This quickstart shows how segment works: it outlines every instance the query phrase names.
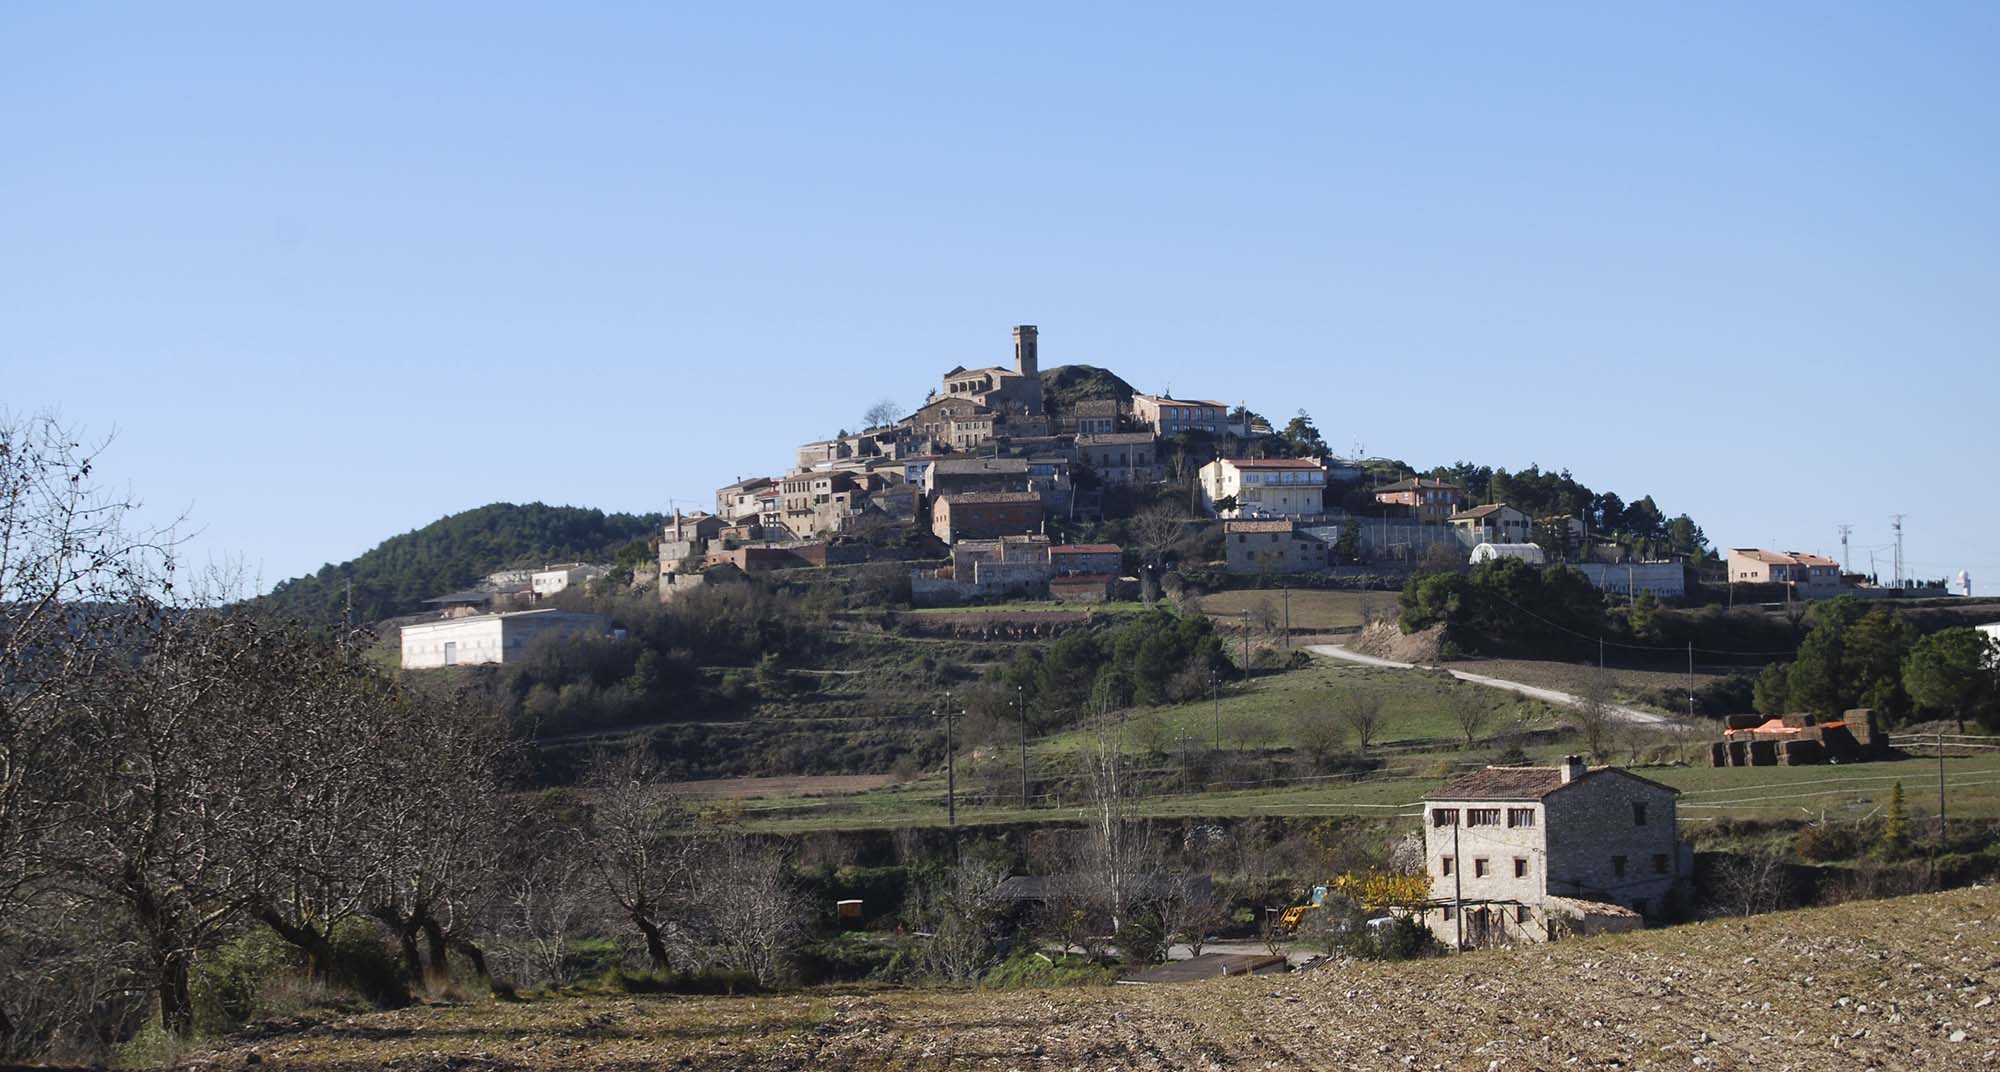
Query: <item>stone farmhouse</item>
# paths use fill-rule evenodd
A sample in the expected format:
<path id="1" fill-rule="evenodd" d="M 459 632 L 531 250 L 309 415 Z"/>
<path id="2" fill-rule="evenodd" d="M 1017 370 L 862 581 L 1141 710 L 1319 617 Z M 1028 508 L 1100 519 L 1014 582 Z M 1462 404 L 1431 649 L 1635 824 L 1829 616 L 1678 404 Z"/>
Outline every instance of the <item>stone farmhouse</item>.
<path id="1" fill-rule="evenodd" d="M 1589 768 L 1574 755 L 1557 767 L 1489 767 L 1453 779 L 1424 797 L 1425 860 L 1432 889 L 1423 922 L 1447 946 L 1468 947 L 1510 942 L 1543 942 L 1564 936 L 1641 928 L 1646 921 L 1676 918 L 1688 903 L 1693 868 L 1691 847 L 1677 836 L 1677 790 L 1614 767 Z"/>

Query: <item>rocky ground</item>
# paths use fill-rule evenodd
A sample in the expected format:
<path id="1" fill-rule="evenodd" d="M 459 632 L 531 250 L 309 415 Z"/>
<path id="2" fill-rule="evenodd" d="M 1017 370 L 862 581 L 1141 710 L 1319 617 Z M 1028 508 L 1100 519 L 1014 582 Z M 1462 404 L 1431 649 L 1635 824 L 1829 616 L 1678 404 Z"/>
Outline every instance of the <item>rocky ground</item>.
<path id="1" fill-rule="evenodd" d="M 507 1070 L 740 1069 L 1347 1069 L 1923 1069 L 2000 1068 L 2000 890 L 1974 889 L 1530 948 L 1491 951 L 1414 964 L 1331 964 L 1297 974 L 1171 987 L 1002 992 L 844 987 L 753 999 L 595 996 L 412 1009 L 323 1021 L 270 1025 L 193 1057 L 187 1066 Z"/>

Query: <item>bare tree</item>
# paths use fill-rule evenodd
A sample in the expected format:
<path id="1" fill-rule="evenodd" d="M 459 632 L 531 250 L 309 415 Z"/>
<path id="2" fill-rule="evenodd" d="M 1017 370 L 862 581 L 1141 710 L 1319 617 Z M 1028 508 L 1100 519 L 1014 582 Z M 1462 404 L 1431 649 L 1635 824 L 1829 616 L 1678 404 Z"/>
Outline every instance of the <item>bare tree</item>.
<path id="1" fill-rule="evenodd" d="M 1085 867 L 1081 870 L 1093 880 L 1097 897 L 1113 932 L 1124 922 L 1142 887 L 1158 869 L 1160 852 L 1151 830 L 1133 819 L 1130 810 L 1136 788 L 1123 747 L 1122 720 L 1114 720 L 1108 707 L 1101 707 L 1095 720 L 1094 741 L 1081 755 L 1092 801 L 1083 846 Z"/>
<path id="2" fill-rule="evenodd" d="M 1460 687 L 1451 690 L 1447 698 L 1450 711 L 1469 749 L 1476 747 L 1483 732 L 1493 719 L 1495 712 L 1485 699 L 1473 690 Z"/>
<path id="3" fill-rule="evenodd" d="M 1130 520 L 1129 529 L 1133 542 L 1150 564 L 1161 564 L 1166 550 L 1183 536 L 1190 521 L 1184 510 L 1170 503 L 1158 502 L 1141 509 Z"/>
<path id="4" fill-rule="evenodd" d="M 0 1055 L 24 1055 L 51 1036 L 49 1006 L 15 984 L 35 984 L 36 966 L 25 956 L 29 948 L 50 949 L 51 933 L 71 934 L 67 927 L 41 928 L 45 914 L 75 915 L 72 899 L 52 907 L 59 871 L 51 857 L 52 839 L 65 823 L 65 802 L 74 797 L 80 772 L 68 765 L 71 715 L 84 692 L 96 690 L 105 664 L 123 657 L 114 646 L 128 622 L 118 611 L 136 594 L 157 594 L 170 588 L 175 540 L 171 530 L 137 531 L 127 525 L 137 501 L 105 491 L 94 474 L 107 441 L 89 446 L 51 417 L 17 419 L 0 412 L 0 965 L 25 965 L 23 975 L 0 970 Z"/>
<path id="5" fill-rule="evenodd" d="M 1612 693 L 1610 678 L 1602 671 L 1593 671 L 1587 675 L 1574 703 L 1564 709 L 1564 720 L 1584 738 L 1588 750 L 1594 758 L 1602 759 L 1608 756 L 1614 716 L 1611 700 Z"/>
<path id="6" fill-rule="evenodd" d="M 1339 751 L 1349 731 L 1347 720 L 1343 715 L 1330 708 L 1309 704 L 1295 708 L 1289 717 L 1293 745 L 1308 758 L 1314 771 L 1324 771 L 1328 760 Z"/>
<path id="7" fill-rule="evenodd" d="M 991 962 L 998 939 L 1004 905 L 995 897 L 995 890 L 1005 877 L 1005 869 L 986 861 L 967 859 L 946 870 L 937 880 L 919 889 L 910 915 L 921 931 L 931 934 L 922 951 L 926 972 L 944 981 L 959 983 L 975 982 Z"/>
<path id="8" fill-rule="evenodd" d="M 515 940 L 522 951 L 521 964 L 536 979 L 560 986 L 571 982 L 572 941 L 589 915 L 591 878 L 584 863 L 574 854 L 574 846 L 558 837 L 543 840 L 530 860 L 505 882 L 505 914 L 499 922 L 499 930 Z"/>
<path id="9" fill-rule="evenodd" d="M 796 887 L 787 858 L 779 846 L 756 841 L 736 831 L 702 839 L 699 865 L 688 869 L 700 925 L 691 931 L 701 945 L 695 957 L 720 968 L 750 976 L 759 986 L 774 987 L 790 978 L 793 958 L 806 933 L 807 909 Z"/>
<path id="10" fill-rule="evenodd" d="M 164 1028 L 173 1037 L 187 1037 L 195 1027 L 190 975 L 196 955 L 220 942 L 238 924 L 260 893 L 260 870 L 271 858 L 276 832 L 263 820 L 262 761 L 235 747 L 282 699 L 283 675 L 260 671 L 273 648 L 249 616 L 142 605 L 128 618 L 127 659 L 102 667 L 95 688 L 71 710 L 69 749 L 61 759 L 76 776 L 76 791 L 64 809 L 64 832 L 55 860 L 76 888 L 128 922 Z"/>
<path id="11" fill-rule="evenodd" d="M 1341 721 L 1356 741 L 1357 750 L 1365 754 L 1374 740 L 1379 729 L 1382 715 L 1382 699 L 1378 693 L 1360 689 L 1351 689 L 1342 698 L 1336 709 Z"/>
<path id="12" fill-rule="evenodd" d="M 649 751 L 636 745 L 621 752 L 598 756 L 584 780 L 593 800 L 587 824 L 579 831 L 579 846 L 602 891 L 622 917 L 641 933 L 652 969 L 662 972 L 672 966 L 666 938 L 677 891 L 689 884 L 689 855 L 694 846 L 687 829 L 689 817 L 683 803 L 668 791 L 658 764 Z"/>
<path id="13" fill-rule="evenodd" d="M 877 429 L 893 424 L 899 419 L 900 408 L 896 402 L 885 397 L 872 404 L 864 413 L 863 422 L 864 429 Z"/>
<path id="14" fill-rule="evenodd" d="M 1752 915 L 1784 908 L 1791 904 L 1788 867 L 1783 853 L 1769 850 L 1757 850 L 1731 857 L 1718 866 L 1710 901 L 1718 910 L 1735 915 Z"/>
<path id="15" fill-rule="evenodd" d="M 1213 882 L 1206 876 L 1182 873 L 1169 877 L 1158 903 L 1158 911 L 1163 928 L 1169 940 L 1186 943 L 1190 956 L 1199 956 L 1211 933 L 1224 927 L 1229 921 L 1226 905 L 1216 893 Z"/>

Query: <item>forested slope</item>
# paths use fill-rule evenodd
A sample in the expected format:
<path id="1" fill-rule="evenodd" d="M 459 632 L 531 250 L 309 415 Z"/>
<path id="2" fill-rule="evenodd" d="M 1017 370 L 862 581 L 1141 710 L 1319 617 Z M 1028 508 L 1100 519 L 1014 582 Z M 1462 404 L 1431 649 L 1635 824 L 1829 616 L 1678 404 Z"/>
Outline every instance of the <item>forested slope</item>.
<path id="1" fill-rule="evenodd" d="M 369 622 L 421 610 L 421 600 L 471 585 L 489 573 L 504 568 L 573 560 L 608 562 L 657 533 L 664 520 L 659 514 L 632 515 L 571 506 L 496 503 L 450 515 L 416 530 L 392 537 L 351 561 L 326 565 L 315 573 L 278 583 L 264 601 L 278 611 L 310 621 L 333 621 L 343 613 L 351 585 L 354 621 Z"/>

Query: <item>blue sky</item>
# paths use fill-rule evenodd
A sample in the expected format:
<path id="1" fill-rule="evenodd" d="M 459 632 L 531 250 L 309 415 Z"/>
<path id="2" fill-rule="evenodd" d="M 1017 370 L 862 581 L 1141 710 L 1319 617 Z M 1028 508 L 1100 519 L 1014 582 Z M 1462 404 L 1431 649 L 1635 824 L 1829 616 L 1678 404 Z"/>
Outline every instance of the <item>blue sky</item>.
<path id="1" fill-rule="evenodd" d="M 0 28 L 0 405 L 119 435 L 105 471 L 163 515 L 185 508 L 202 526 L 196 557 L 242 561 L 269 585 L 451 512 L 500 499 L 639 511 L 710 502 L 719 483 L 788 464 L 794 444 L 852 426 L 878 397 L 914 405 L 947 367 L 1005 360 L 1013 323 L 1041 326 L 1043 362 L 1103 364 L 1144 388 L 1239 401 L 1278 419 L 1308 409 L 1332 443 L 1413 462 L 1566 467 L 1587 484 L 1694 514 L 1715 543 L 1837 551 L 1836 524 L 1854 523 L 1857 565 L 1903 511 L 1914 573 L 1972 569 L 1979 592 L 2000 593 L 2000 499 L 1981 473 L 2000 387 L 2000 69 L 1990 61 L 2000 13 L 1993 5 L 1526 5 L 1219 7 L 728 5 L 491 5 L 5 5 Z"/>

